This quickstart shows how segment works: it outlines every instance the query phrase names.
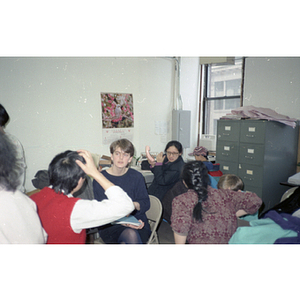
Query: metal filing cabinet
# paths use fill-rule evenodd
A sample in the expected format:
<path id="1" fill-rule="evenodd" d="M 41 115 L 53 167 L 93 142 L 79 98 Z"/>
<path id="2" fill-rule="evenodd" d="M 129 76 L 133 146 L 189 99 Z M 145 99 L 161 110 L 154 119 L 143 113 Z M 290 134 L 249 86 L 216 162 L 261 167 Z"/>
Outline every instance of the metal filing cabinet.
<path id="1" fill-rule="evenodd" d="M 229 173 L 238 175 L 244 181 L 244 189 L 250 191 L 255 192 L 264 201 L 264 206 L 261 212 L 265 211 L 280 202 L 282 194 L 286 191 L 287 187 L 280 185 L 280 182 L 287 182 L 288 177 L 296 173 L 298 138 L 298 125 L 294 128 L 275 121 L 259 120 L 248 120 L 218 120 L 218 126 L 216 156 L 216 162 L 220 164 L 220 169 L 224 174 Z"/>
<path id="2" fill-rule="evenodd" d="M 216 157 L 216 162 L 220 164 L 220 168 L 223 173 L 227 173 L 236 174 L 238 173 L 238 166 L 239 146 L 240 122 L 236 121 L 226 120 L 226 122 L 219 120 L 217 129 L 218 133 L 217 134 Z"/>

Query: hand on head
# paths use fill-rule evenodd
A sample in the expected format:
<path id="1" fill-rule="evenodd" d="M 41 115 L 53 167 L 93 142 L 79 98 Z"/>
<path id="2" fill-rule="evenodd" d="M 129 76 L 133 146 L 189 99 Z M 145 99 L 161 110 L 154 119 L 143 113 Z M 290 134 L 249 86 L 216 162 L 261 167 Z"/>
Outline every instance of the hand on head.
<path id="1" fill-rule="evenodd" d="M 84 158 L 86 162 L 86 164 L 84 164 L 78 160 L 76 160 L 76 162 L 86 174 L 93 177 L 93 175 L 96 175 L 94 174 L 99 172 L 98 171 L 96 167 L 92 156 L 90 152 L 86 150 L 77 150 L 78 154 Z"/>

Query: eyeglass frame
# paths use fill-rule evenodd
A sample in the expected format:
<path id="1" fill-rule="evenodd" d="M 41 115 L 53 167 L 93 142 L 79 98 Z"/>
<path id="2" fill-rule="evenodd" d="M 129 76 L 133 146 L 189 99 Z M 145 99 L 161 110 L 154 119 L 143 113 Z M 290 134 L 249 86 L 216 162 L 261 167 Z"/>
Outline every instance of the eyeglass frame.
<path id="1" fill-rule="evenodd" d="M 179 152 L 175 153 L 175 152 L 166 151 L 166 154 L 169 156 L 174 156 L 175 157 L 180 155 L 180 153 Z"/>

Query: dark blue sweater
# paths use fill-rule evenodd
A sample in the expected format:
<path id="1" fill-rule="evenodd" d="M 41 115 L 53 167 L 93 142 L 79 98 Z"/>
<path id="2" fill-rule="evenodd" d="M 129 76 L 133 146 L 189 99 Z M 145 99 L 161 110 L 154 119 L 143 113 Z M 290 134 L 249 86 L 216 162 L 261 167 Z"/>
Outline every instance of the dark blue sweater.
<path id="1" fill-rule="evenodd" d="M 104 170 L 102 173 L 106 178 L 116 185 L 122 188 L 134 202 L 138 202 L 140 205 L 140 211 L 135 210 L 130 214 L 134 216 L 139 220 L 140 219 L 145 223 L 144 227 L 150 230 L 150 227 L 145 213 L 150 207 L 150 201 L 145 182 L 143 175 L 139 172 L 133 169 L 129 168 L 125 174 L 121 176 L 114 176 L 110 174 Z M 93 183 L 93 188 L 94 196 L 96 200 L 100 201 L 107 198 L 105 195 L 104 190 L 99 183 L 94 180 Z"/>

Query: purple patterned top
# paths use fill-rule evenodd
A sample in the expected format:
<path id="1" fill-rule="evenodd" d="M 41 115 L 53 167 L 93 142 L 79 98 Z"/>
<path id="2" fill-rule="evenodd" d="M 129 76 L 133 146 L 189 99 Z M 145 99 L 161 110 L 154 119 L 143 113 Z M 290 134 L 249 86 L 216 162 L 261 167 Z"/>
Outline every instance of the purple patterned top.
<path id="1" fill-rule="evenodd" d="M 202 203 L 203 210 L 202 213 L 203 222 L 195 222 L 192 216 L 194 207 L 198 201 L 198 197 L 194 190 L 189 189 L 186 193 L 180 195 L 173 199 L 172 205 L 171 228 L 177 233 L 183 235 L 187 235 L 187 242 L 191 244 L 206 244 L 227 243 L 236 230 L 237 228 L 237 222 L 236 211 L 243 209 L 248 213 L 253 214 L 258 210 L 262 203 L 262 201 L 255 193 L 247 192 L 237 192 L 230 190 L 218 189 L 214 189 L 208 186 L 208 197 L 206 201 Z"/>

